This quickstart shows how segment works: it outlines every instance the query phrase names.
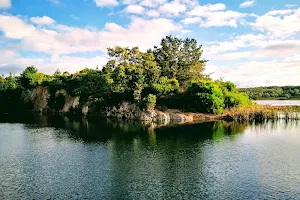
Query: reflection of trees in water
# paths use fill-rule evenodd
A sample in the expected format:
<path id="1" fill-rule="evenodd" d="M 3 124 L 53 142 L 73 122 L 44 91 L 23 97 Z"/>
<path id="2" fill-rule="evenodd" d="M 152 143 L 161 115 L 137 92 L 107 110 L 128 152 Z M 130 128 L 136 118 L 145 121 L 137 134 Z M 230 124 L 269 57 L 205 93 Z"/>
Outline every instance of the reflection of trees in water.
<path id="1" fill-rule="evenodd" d="M 244 132 L 246 128 L 247 124 L 245 123 L 229 122 L 221 121 L 217 122 L 216 121 L 213 127 L 213 137 L 214 141 L 217 141 L 227 136 L 230 136 L 230 138 L 234 139 L 236 136 Z"/>
<path id="2" fill-rule="evenodd" d="M 110 140 L 122 141 L 131 141 L 139 139 L 146 145 L 156 145 L 160 142 L 169 141 L 194 143 L 196 144 L 202 141 L 209 140 L 218 141 L 223 139 L 229 135 L 232 140 L 237 135 L 244 132 L 246 125 L 241 123 L 220 121 L 214 122 L 208 122 L 193 124 L 172 125 L 172 126 L 155 127 L 155 125 L 147 124 L 143 124 L 137 121 L 110 119 L 101 119 L 97 118 L 89 119 L 78 117 L 76 118 L 57 115 L 29 115 L 22 118 L 12 116 L 6 120 L 10 122 L 16 121 L 14 122 L 29 124 L 29 128 L 33 126 L 36 127 L 52 127 L 67 130 L 68 137 L 71 139 L 80 140 L 87 142 L 106 142 Z M 59 139 L 61 132 L 56 134 Z"/>
<path id="3" fill-rule="evenodd" d="M 295 120 L 277 119 L 271 119 L 273 120 L 268 120 L 252 122 L 249 126 L 250 129 L 257 132 L 266 132 L 279 130 L 283 130 L 294 129 L 299 128 L 300 122 L 299 120 Z"/>

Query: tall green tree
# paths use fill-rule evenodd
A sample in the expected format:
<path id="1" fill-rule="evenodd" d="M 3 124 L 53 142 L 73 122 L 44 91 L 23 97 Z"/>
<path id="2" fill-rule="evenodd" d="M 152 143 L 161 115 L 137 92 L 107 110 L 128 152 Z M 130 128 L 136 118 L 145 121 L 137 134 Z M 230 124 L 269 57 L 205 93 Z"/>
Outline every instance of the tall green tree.
<path id="1" fill-rule="evenodd" d="M 205 69 L 206 60 L 202 58 L 202 46 L 197 44 L 197 41 L 194 39 L 187 38 L 183 40 L 172 36 L 168 36 L 162 39 L 159 47 L 155 46 L 154 51 L 155 58 L 158 64 L 161 68 L 162 77 L 163 75 L 171 79 L 174 78 L 178 80 L 181 86 L 186 86 L 193 80 L 198 80 L 204 77 L 203 73 Z"/>
<path id="2" fill-rule="evenodd" d="M 26 68 L 21 74 L 19 80 L 19 84 L 20 82 L 21 87 L 26 88 L 30 88 L 34 86 L 38 83 L 38 79 L 37 75 L 38 71 L 36 67 L 32 66 L 30 66 Z"/>
<path id="3" fill-rule="evenodd" d="M 12 74 L 11 72 L 9 76 L 5 78 L 5 81 L 3 87 L 4 90 L 13 90 L 17 88 L 18 88 L 18 82 L 16 77 L 12 75 Z"/>

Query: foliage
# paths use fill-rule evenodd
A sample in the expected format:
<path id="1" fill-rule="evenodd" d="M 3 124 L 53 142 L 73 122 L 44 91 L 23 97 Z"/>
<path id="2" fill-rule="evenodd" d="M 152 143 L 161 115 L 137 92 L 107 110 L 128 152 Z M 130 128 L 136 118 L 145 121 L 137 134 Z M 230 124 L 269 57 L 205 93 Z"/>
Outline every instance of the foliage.
<path id="1" fill-rule="evenodd" d="M 18 88 L 19 87 L 18 82 L 18 81 L 17 77 L 13 76 L 10 72 L 10 75 L 4 79 L 1 76 L 0 81 L 0 87 L 2 91 L 10 90 L 14 90 Z"/>
<path id="2" fill-rule="evenodd" d="M 234 83 L 227 81 L 228 82 L 217 81 L 217 82 L 222 89 L 222 90 L 224 94 L 224 100 L 225 108 L 230 108 L 236 106 L 244 106 L 252 104 L 252 103 L 249 99 L 248 95 L 246 93 L 240 92 L 238 91 L 236 86 Z"/>
<path id="3" fill-rule="evenodd" d="M 270 87 L 266 87 L 246 88 L 240 88 L 239 91 L 244 92 L 249 95 L 250 99 L 258 100 L 277 99 L 283 99 L 281 100 L 288 99 L 300 99 L 300 86 L 272 86 Z"/>
<path id="4" fill-rule="evenodd" d="M 224 106 L 224 97 L 223 92 L 217 83 L 216 83 L 212 81 L 200 80 L 202 81 L 198 81 L 192 82 L 192 83 L 188 89 L 187 93 L 191 99 L 190 101 L 191 103 L 191 107 L 195 109 L 196 111 L 201 112 L 205 112 L 218 114 L 222 114 L 222 113 Z"/>
<path id="5" fill-rule="evenodd" d="M 37 68 L 33 66 L 29 66 L 22 72 L 18 80 L 19 84 L 22 88 L 26 89 L 34 87 L 38 85 L 40 85 L 45 82 L 50 82 L 52 79 L 53 78 L 49 75 L 48 75 L 38 72 Z"/>
<path id="6" fill-rule="evenodd" d="M 146 96 L 143 100 L 145 107 L 147 110 L 153 110 L 155 108 L 156 104 L 156 96 L 152 94 L 150 94 Z"/>
<path id="7" fill-rule="evenodd" d="M 202 45 L 198 46 L 197 41 L 194 39 L 187 38 L 183 40 L 175 37 L 169 36 L 163 38 L 160 44 L 160 47 L 154 47 L 154 52 L 155 58 L 157 62 L 161 69 L 162 76 L 165 76 L 170 79 L 174 79 L 174 78 L 178 80 L 181 86 L 185 86 L 189 84 L 193 80 L 198 80 L 203 78 L 203 73 L 205 65 L 207 60 L 202 59 Z"/>
<path id="8" fill-rule="evenodd" d="M 66 90 L 71 96 L 78 96 L 82 105 L 90 105 L 100 112 L 102 108 L 116 105 L 123 101 L 129 101 L 145 107 L 149 110 L 154 109 L 157 104 L 162 108 L 165 107 L 189 110 L 195 112 L 204 112 L 221 114 L 224 108 L 228 108 L 240 105 L 248 105 L 250 102 L 246 94 L 239 93 L 234 83 L 229 82 L 217 81 L 213 81 L 208 77 L 210 76 L 203 74 L 207 60 L 202 58 L 202 46 L 197 44 L 197 40 L 189 38 L 183 39 L 171 36 L 167 36 L 161 40 L 160 46 L 149 49 L 144 52 L 137 47 L 122 47 L 118 46 L 107 49 L 109 58 L 107 63 L 100 69 L 85 68 L 80 71 L 73 74 L 57 70 L 52 76 L 44 74 L 38 71 L 36 67 L 32 66 L 27 67 L 19 76 L 0 77 L 0 93 L 4 94 L 7 91 L 13 91 L 17 90 L 24 91 L 24 95 L 33 88 L 39 85 L 47 86 L 50 92 L 49 105 L 55 108 L 61 108 L 65 100 L 61 97 L 54 97 L 56 90 Z"/>
<path id="9" fill-rule="evenodd" d="M 177 80 L 175 79 L 168 79 L 168 78 L 164 76 L 159 78 L 158 83 L 153 84 L 153 88 L 154 88 L 157 94 L 161 95 L 165 95 L 169 94 L 178 90 L 179 86 L 179 84 Z"/>

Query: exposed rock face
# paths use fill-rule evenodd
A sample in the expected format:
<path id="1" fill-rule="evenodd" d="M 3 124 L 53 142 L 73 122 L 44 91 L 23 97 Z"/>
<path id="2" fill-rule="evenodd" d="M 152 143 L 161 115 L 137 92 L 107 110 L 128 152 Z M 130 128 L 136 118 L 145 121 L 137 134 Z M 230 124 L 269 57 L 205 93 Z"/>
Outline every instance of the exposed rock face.
<path id="1" fill-rule="evenodd" d="M 25 90 L 22 92 L 21 99 L 26 103 L 31 103 L 33 106 L 32 111 L 37 112 L 45 112 L 54 108 L 49 108 L 48 103 L 48 102 L 50 95 L 49 91 L 47 87 L 39 86 L 31 90 Z M 56 98 L 60 95 L 64 97 L 64 105 L 62 109 L 58 112 L 65 113 L 69 112 L 71 108 L 76 108 L 79 104 L 79 98 L 70 96 L 65 90 L 58 90 L 55 94 L 55 98 Z"/>
<path id="2" fill-rule="evenodd" d="M 82 109 L 82 114 L 83 116 L 87 116 L 87 115 L 89 111 L 89 107 L 87 106 L 83 106 Z"/>
<path id="3" fill-rule="evenodd" d="M 168 110 L 164 112 L 157 110 L 150 110 L 146 111 L 141 109 L 135 104 L 127 102 L 123 102 L 116 106 L 106 108 L 104 112 L 98 113 L 94 113 L 92 107 L 85 105 L 81 108 L 81 112 L 83 116 L 92 115 L 107 117 L 129 119 L 142 121 L 146 123 L 152 123 L 161 124 L 165 125 L 171 123 L 188 123 L 193 121 L 193 115 L 185 114 L 175 110 Z M 38 112 L 45 112 L 54 108 L 48 108 L 48 101 L 50 94 L 48 88 L 43 86 L 39 86 L 32 90 L 27 90 L 22 93 L 22 99 L 26 102 L 31 102 L 33 105 L 33 111 Z M 80 103 L 79 101 L 79 97 L 73 97 L 68 94 L 66 90 L 58 90 L 55 94 L 55 98 L 62 96 L 64 97 L 64 101 L 63 108 L 59 112 L 63 113 L 67 113 L 74 109 L 78 107 Z"/>
<path id="4" fill-rule="evenodd" d="M 31 103 L 33 104 L 33 111 L 38 112 L 43 112 L 47 110 L 48 108 L 48 104 L 49 92 L 47 87 L 39 86 L 31 90 L 27 90 L 23 91 L 21 97 L 24 101 L 26 103 L 30 102 Z"/>
<path id="5" fill-rule="evenodd" d="M 68 113 L 71 108 L 75 109 L 79 104 L 79 97 L 73 97 L 68 94 L 66 90 L 59 90 L 57 91 L 56 91 L 55 95 L 56 99 L 59 95 L 61 95 L 65 97 L 65 102 L 63 108 L 58 112 L 64 113 Z"/>
<path id="6" fill-rule="evenodd" d="M 123 102 L 117 106 L 113 106 L 112 108 L 107 108 L 105 114 L 108 117 L 124 118 L 129 119 L 139 119 L 142 112 L 135 104 L 132 104 L 127 102 Z"/>
<path id="7" fill-rule="evenodd" d="M 150 122 L 162 124 L 175 123 L 185 123 L 192 122 L 193 120 L 193 116 L 180 113 L 171 110 L 164 112 L 158 110 L 148 111 L 144 111 L 142 110 L 134 104 L 126 102 L 122 102 L 119 106 L 115 106 L 107 109 L 106 114 L 107 117 L 113 117 L 120 118 L 133 119 L 137 120 Z"/>

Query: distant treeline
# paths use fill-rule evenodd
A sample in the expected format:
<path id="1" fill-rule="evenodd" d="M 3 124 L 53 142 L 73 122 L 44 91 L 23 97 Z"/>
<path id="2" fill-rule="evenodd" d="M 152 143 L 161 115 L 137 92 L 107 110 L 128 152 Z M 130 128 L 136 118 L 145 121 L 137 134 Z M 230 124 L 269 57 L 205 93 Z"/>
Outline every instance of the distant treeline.
<path id="1" fill-rule="evenodd" d="M 240 88 L 239 91 L 241 92 L 245 92 L 251 99 L 256 100 L 261 100 L 276 99 L 283 100 L 300 99 L 300 86 L 272 86 L 268 87 L 264 87 L 248 88 Z"/>

